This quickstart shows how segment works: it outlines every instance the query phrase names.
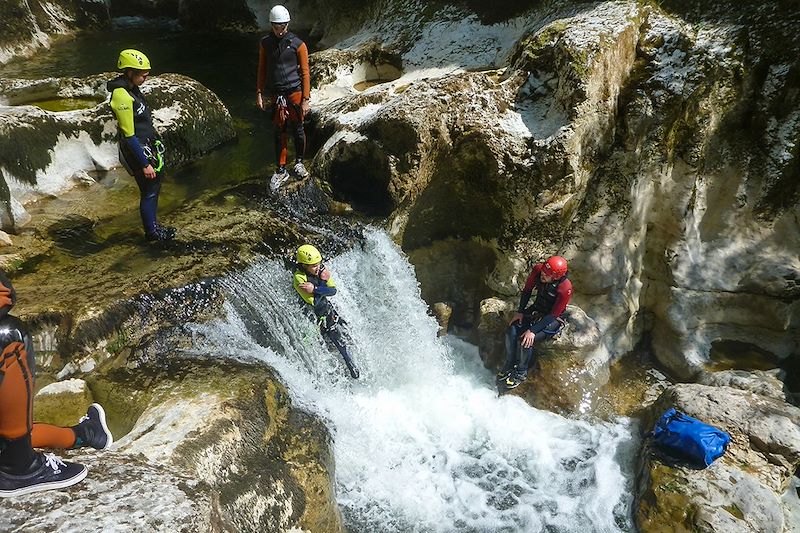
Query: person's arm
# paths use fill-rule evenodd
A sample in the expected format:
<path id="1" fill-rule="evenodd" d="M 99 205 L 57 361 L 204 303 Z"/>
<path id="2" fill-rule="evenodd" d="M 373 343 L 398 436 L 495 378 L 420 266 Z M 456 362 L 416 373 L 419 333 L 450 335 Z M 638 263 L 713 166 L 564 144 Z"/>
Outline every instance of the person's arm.
<path id="1" fill-rule="evenodd" d="M 124 88 L 118 87 L 112 93 L 110 105 L 118 121 L 120 130 L 126 143 L 143 169 L 150 165 L 135 134 L 133 111 L 133 98 Z"/>
<path id="2" fill-rule="evenodd" d="M 325 280 L 325 285 L 321 284 L 314 289 L 314 294 L 321 296 L 334 296 L 337 292 L 336 286 L 332 278 L 329 276 L 327 280 Z"/>
<path id="3" fill-rule="evenodd" d="M 527 279 L 521 295 L 520 302 L 518 306 L 517 312 L 522 314 L 526 307 L 531 296 L 534 285 L 542 269 L 542 264 L 540 263 L 534 267 Z"/>
<path id="4" fill-rule="evenodd" d="M 263 92 L 266 82 L 267 57 L 263 42 L 263 41 L 259 43 L 259 57 L 257 73 L 257 105 L 261 110 L 265 109 Z"/>
<path id="5" fill-rule="evenodd" d="M 309 109 L 310 95 L 310 71 L 308 57 L 308 50 L 307 46 L 304 42 L 297 48 L 298 69 L 299 67 L 302 84 L 301 106 L 304 113 L 307 113 Z"/>
<path id="6" fill-rule="evenodd" d="M 543 330 L 554 320 L 562 314 L 571 298 L 572 292 L 572 285 L 570 280 L 568 279 L 562 281 L 558 287 L 556 300 L 550 312 L 539 320 L 534 323 L 530 326 L 529 330 L 535 334 Z"/>

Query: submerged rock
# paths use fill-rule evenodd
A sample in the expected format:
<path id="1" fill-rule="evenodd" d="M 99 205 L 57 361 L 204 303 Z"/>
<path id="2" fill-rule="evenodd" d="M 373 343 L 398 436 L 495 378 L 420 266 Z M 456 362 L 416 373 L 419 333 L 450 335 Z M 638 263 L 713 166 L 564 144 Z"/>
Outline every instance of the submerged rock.
<path id="1" fill-rule="evenodd" d="M 14 230 L 29 220 L 23 204 L 44 196 L 54 196 L 75 185 L 86 181 L 87 172 L 108 170 L 119 165 L 116 137 L 118 125 L 106 100 L 110 97 L 104 85 L 114 74 L 109 73 L 82 78 L 53 78 L 42 80 L 21 80 L 5 79 L 0 81 L 0 153 L 0 178 L 4 185 L 0 187 L 0 222 L 4 229 Z M 171 168 L 193 159 L 235 136 L 230 114 L 215 94 L 191 78 L 176 74 L 165 74 L 148 80 L 142 87 L 152 111 L 154 124 L 163 137 L 167 149 L 166 162 Z M 54 101 L 64 111 L 49 111 L 33 105 L 43 101 Z M 70 109 L 69 101 L 85 102 L 84 108 Z"/>

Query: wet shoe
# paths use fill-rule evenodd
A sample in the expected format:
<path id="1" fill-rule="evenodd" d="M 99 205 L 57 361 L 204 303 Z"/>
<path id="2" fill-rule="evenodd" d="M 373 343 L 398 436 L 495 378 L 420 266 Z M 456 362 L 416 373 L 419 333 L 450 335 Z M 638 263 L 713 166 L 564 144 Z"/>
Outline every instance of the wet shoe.
<path id="1" fill-rule="evenodd" d="M 81 482 L 87 476 L 87 468 L 83 465 L 75 463 L 65 462 L 53 454 L 45 454 L 37 453 L 37 457 L 28 473 L 16 475 L 0 470 L 0 497 L 13 497 L 40 491 L 65 488 Z"/>
<path id="2" fill-rule="evenodd" d="M 293 168 L 293 170 L 295 175 L 299 178 L 305 178 L 308 176 L 308 172 L 301 161 L 297 161 Z"/>
<path id="3" fill-rule="evenodd" d="M 517 387 L 526 380 L 527 375 L 517 373 L 513 373 L 505 380 L 505 387 L 508 389 L 513 389 Z"/>
<path id="4" fill-rule="evenodd" d="M 176 232 L 174 228 L 167 227 L 161 226 L 156 226 L 153 232 L 146 234 L 146 240 L 151 241 L 167 241 L 172 240 L 175 236 Z"/>
<path id="5" fill-rule="evenodd" d="M 360 373 L 358 369 L 355 365 L 351 364 L 348 364 L 347 366 L 350 374 L 353 379 L 359 379 L 360 375 Z"/>
<path id="6" fill-rule="evenodd" d="M 157 223 L 156 224 L 156 229 L 161 232 L 167 236 L 171 239 L 176 236 L 177 230 L 175 227 L 167 226 L 163 226 Z"/>
<path id="7" fill-rule="evenodd" d="M 496 379 L 499 381 L 504 381 L 510 376 L 513 371 L 513 368 L 508 370 L 504 368 L 503 367 L 496 375 Z"/>
<path id="8" fill-rule="evenodd" d="M 270 190 L 273 192 L 277 191 L 289 178 L 289 174 L 285 168 L 279 168 L 272 176 L 270 182 Z"/>
<path id="9" fill-rule="evenodd" d="M 73 448 L 78 448 L 88 446 L 98 450 L 106 450 L 113 442 L 113 437 L 106 423 L 106 416 L 103 408 L 99 404 L 95 403 L 89 407 L 85 416 L 80 419 L 78 425 L 71 427 L 76 434 L 76 441 Z"/>

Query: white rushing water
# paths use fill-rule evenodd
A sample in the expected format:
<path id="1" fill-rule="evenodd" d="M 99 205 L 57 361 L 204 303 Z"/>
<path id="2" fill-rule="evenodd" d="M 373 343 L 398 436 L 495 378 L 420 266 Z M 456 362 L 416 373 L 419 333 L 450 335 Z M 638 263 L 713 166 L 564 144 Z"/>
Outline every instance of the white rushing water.
<path id="1" fill-rule="evenodd" d="M 632 481 L 628 464 L 635 444 L 631 425 L 626 419 L 615 423 L 569 419 L 530 407 L 518 397 L 497 395 L 492 374 L 483 369 L 475 347 L 451 337 L 436 339 L 437 324 L 422 301 L 412 266 L 384 232 L 371 230 L 362 249 L 356 248 L 327 263 L 339 290 L 332 300 L 348 323 L 352 352 L 362 372 L 362 380 L 351 381 L 338 354 L 326 347 L 291 287 L 291 275 L 276 261 L 263 262 L 225 281 L 227 318 L 195 327 L 202 352 L 263 361 L 276 369 L 289 387 L 294 403 L 324 419 L 334 436 L 337 497 L 350 532 L 436 532 L 443 531 L 506 532 L 550 532 L 631 531 Z"/>

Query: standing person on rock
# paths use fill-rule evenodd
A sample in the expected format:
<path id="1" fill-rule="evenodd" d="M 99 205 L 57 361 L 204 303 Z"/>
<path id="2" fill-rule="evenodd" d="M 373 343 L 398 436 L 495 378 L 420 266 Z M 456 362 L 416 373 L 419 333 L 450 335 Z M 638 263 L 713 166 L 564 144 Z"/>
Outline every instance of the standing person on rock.
<path id="1" fill-rule="evenodd" d="M 119 128 L 118 139 L 120 161 L 128 173 L 134 177 L 140 192 L 140 213 L 147 241 L 167 241 L 175 238 L 176 228 L 159 225 L 156 220 L 158 201 L 162 179 L 164 146 L 153 125 L 151 114 L 143 95 L 139 88 L 148 79 L 150 68 L 150 61 L 141 51 L 127 49 L 120 52 L 117 65 L 122 74 L 107 83 L 107 88 L 111 93 L 110 105 L 118 121 Z"/>
<path id="2" fill-rule="evenodd" d="M 270 189 L 274 192 L 290 178 L 286 168 L 288 151 L 287 140 L 288 133 L 293 134 L 295 154 L 294 174 L 300 178 L 305 178 L 308 174 L 303 164 L 306 142 L 303 126 L 304 115 L 310 110 L 310 75 L 307 46 L 302 40 L 287 30 L 290 19 L 289 11 L 283 5 L 276 5 L 271 10 L 269 16 L 272 32 L 260 41 L 257 77 L 257 106 L 264 112 L 268 100 L 271 107 L 275 147 L 276 169 L 270 180 Z"/>
<path id="3" fill-rule="evenodd" d="M 35 373 L 35 362 L 31 339 L 22 322 L 9 313 L 16 300 L 16 295 L 13 286 L 4 273 L 0 272 L 0 497 L 12 497 L 39 491 L 69 487 L 86 478 L 87 470 L 84 465 L 63 461 L 55 455 L 36 452 L 33 448 L 50 448 L 69 449 L 89 446 L 99 450 L 107 449 L 113 443 L 113 438 L 106 424 L 105 413 L 100 404 L 92 404 L 77 425 L 67 428 L 32 422 Z"/>
<path id="4" fill-rule="evenodd" d="M 506 333 L 505 345 L 506 349 L 506 360 L 504 366 L 497 375 L 498 382 L 508 389 L 513 389 L 526 380 L 528 371 L 533 361 L 535 343 L 554 337 L 562 328 L 565 322 L 560 318 L 570 300 L 572 293 L 572 284 L 568 277 L 568 265 L 566 260 L 559 256 L 552 256 L 545 261 L 535 266 L 526 281 L 517 310 L 514 314 Z M 526 308 L 534 289 L 536 289 L 536 298 L 532 306 Z M 519 343 L 521 356 L 517 357 Z"/>
<path id="5" fill-rule="evenodd" d="M 340 318 L 327 298 L 337 293 L 336 286 L 328 270 L 322 263 L 322 256 L 317 248 L 309 244 L 304 244 L 298 248 L 296 258 L 296 269 L 293 276 L 293 286 L 304 303 L 309 305 L 317 318 L 321 334 L 329 339 L 341 354 L 352 378 L 358 379 L 360 374 L 345 344 L 340 327 Z"/>

